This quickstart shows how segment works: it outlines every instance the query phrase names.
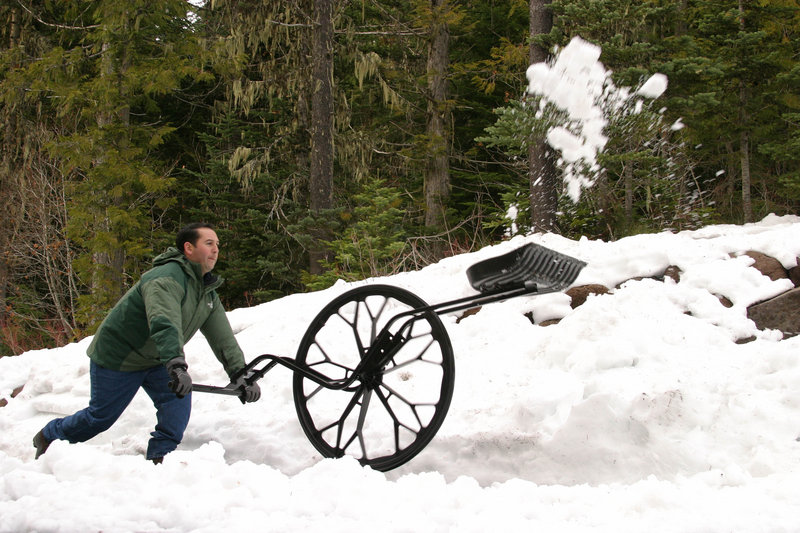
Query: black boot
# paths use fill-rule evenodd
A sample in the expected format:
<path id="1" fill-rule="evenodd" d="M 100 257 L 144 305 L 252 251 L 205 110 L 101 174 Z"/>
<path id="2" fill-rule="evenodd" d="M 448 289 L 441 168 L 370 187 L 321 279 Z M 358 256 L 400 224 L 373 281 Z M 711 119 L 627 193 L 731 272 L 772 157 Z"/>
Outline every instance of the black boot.
<path id="1" fill-rule="evenodd" d="M 162 457 L 158 457 L 150 460 L 154 463 L 152 464 L 158 465 L 163 463 L 163 456 Z"/>
<path id="2" fill-rule="evenodd" d="M 36 449 L 35 460 L 45 453 L 51 443 L 51 441 L 46 438 L 41 430 L 33 437 L 33 445 Z"/>

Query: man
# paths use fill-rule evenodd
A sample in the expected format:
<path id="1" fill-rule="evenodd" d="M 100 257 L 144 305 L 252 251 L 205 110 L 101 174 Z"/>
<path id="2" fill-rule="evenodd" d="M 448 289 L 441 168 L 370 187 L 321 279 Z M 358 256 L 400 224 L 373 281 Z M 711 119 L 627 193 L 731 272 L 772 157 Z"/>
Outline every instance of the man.
<path id="1" fill-rule="evenodd" d="M 176 236 L 176 249 L 171 248 L 154 260 L 154 265 L 117 303 L 100 326 L 89 347 L 91 389 L 89 406 L 75 414 L 49 422 L 33 439 L 37 460 L 55 439 L 82 443 L 112 426 L 132 400 L 140 387 L 150 396 L 157 411 L 157 422 L 148 445 L 146 458 L 157 464 L 181 442 L 190 415 L 192 382 L 182 347 L 198 330 L 202 331 L 217 358 L 236 387 L 242 387 L 242 401 L 253 402 L 260 398 L 258 383 L 248 384 L 238 374 L 245 366 L 243 354 L 235 338 L 216 291 L 223 281 L 210 273 L 218 259 L 219 241 L 211 224 L 195 223 L 182 228 Z"/>

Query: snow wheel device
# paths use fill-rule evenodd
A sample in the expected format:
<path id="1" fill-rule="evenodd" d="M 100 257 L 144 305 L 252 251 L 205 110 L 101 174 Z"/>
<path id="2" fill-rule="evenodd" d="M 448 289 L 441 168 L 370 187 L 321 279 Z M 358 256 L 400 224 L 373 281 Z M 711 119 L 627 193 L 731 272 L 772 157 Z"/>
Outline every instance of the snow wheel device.
<path id="1" fill-rule="evenodd" d="M 455 375 L 453 347 L 439 316 L 518 296 L 561 291 L 572 283 L 587 263 L 531 243 L 503 255 L 479 262 L 467 269 L 468 281 L 479 294 L 430 306 L 408 290 L 390 285 L 364 285 L 343 293 L 325 306 L 312 321 L 301 340 L 295 358 L 266 354 L 254 358 L 241 372 L 247 384 L 255 382 L 278 364 L 293 370 L 293 398 L 301 427 L 313 446 L 325 457 L 353 456 L 362 464 L 385 472 L 403 465 L 424 449 L 433 438 L 445 419 L 453 394 Z M 223 387 L 195 384 L 192 391 L 243 396 L 244 385 Z"/>

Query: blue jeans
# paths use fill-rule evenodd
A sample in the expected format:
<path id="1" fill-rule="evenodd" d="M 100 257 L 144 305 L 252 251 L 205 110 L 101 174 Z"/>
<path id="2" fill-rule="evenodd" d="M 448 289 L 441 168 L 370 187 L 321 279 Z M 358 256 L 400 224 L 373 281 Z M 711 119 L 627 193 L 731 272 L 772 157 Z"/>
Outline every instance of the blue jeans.
<path id="1" fill-rule="evenodd" d="M 179 399 L 168 387 L 169 375 L 165 367 L 161 365 L 140 371 L 129 372 L 117 371 L 104 368 L 90 361 L 91 396 L 88 407 L 69 416 L 51 421 L 43 429 L 43 436 L 49 440 L 66 440 L 73 443 L 86 441 L 111 427 L 131 402 L 140 387 L 144 388 L 157 410 L 157 423 L 149 441 L 146 455 L 147 459 L 159 458 L 174 450 L 180 443 L 189 420 L 191 408 L 191 393 Z"/>

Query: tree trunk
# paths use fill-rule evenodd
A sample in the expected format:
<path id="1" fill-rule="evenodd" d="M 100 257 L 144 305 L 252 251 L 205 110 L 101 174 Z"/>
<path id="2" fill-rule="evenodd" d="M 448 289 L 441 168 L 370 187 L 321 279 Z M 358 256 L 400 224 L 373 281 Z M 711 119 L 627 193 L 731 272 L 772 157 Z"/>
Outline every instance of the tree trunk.
<path id="1" fill-rule="evenodd" d="M 543 138 L 537 142 L 531 143 L 528 149 L 531 215 L 532 228 L 537 231 L 552 231 L 556 230 L 557 194 L 557 183 L 558 175 L 552 150 Z M 552 16 L 548 7 L 550 0 L 530 0 L 530 38 L 543 34 L 549 33 L 552 28 Z M 549 52 L 532 41 L 530 47 L 530 63 L 539 63 L 546 60 Z"/>
<path id="2" fill-rule="evenodd" d="M 9 50 L 15 47 L 19 44 L 20 40 L 21 31 L 20 26 L 20 17 L 19 8 L 13 5 L 10 9 L 10 20 L 9 43 Z"/>
<path id="3" fill-rule="evenodd" d="M 426 130 L 428 143 L 428 158 L 424 184 L 425 210 L 425 224 L 430 227 L 440 228 L 444 226 L 446 209 L 450 192 L 449 159 L 449 141 L 447 75 L 449 67 L 449 30 L 446 20 L 447 0 L 431 0 L 432 16 L 427 66 L 428 97 Z"/>
<path id="4" fill-rule="evenodd" d="M 123 270 L 124 272 L 125 251 L 120 245 L 113 249 L 97 251 L 93 254 L 95 263 L 100 268 L 95 268 L 92 283 L 92 290 L 96 292 L 107 292 L 105 302 L 114 303 L 125 293 Z M 109 45 L 105 43 L 102 48 L 102 76 L 118 80 L 117 90 L 122 97 L 124 90 L 119 83 L 127 66 L 126 59 L 120 60 L 120 68 L 121 72 L 117 72 Z M 125 106 L 115 114 L 111 111 L 101 112 L 97 118 L 98 127 L 105 128 L 117 122 L 125 126 L 129 126 L 129 107 Z M 105 210 L 101 208 L 97 215 L 97 221 L 93 228 L 94 233 L 105 233 L 113 237 L 117 233 L 111 221 L 106 215 Z M 121 204 L 121 200 L 118 195 L 107 198 L 108 203 L 118 208 Z M 102 314 L 103 309 L 96 309 L 98 316 Z M 98 165 L 103 161 L 97 161 Z"/>
<path id="5" fill-rule="evenodd" d="M 680 0 L 677 4 L 677 17 L 676 21 L 675 34 L 678 36 L 682 36 L 686 34 L 688 29 L 687 20 L 687 9 L 688 7 L 687 0 Z"/>
<path id="6" fill-rule="evenodd" d="M 11 113 L 3 114 L 3 145 L 0 149 L 0 195 L 11 208 L 14 204 L 16 184 L 12 184 L 12 178 L 16 171 L 12 169 L 14 157 L 12 147 L 18 145 L 14 136 L 16 132 L 16 116 Z M 11 269 L 9 264 L 10 258 L 8 252 L 13 236 L 12 226 L 17 217 L 12 209 L 6 208 L 0 219 L 0 248 L 3 252 L 0 256 L 0 324 L 5 320 L 7 304 L 7 291 Z M 19 44 L 20 31 L 19 8 L 12 5 L 10 15 L 9 39 L 8 48 L 12 49 Z"/>
<path id="7" fill-rule="evenodd" d="M 625 194 L 624 206 L 625 220 L 628 229 L 632 228 L 633 220 L 633 195 L 634 197 L 633 173 L 632 164 L 628 163 L 623 167 L 623 174 Z"/>
<path id="8" fill-rule="evenodd" d="M 747 110 L 748 97 L 747 88 L 744 81 L 740 81 L 739 101 L 740 135 L 740 157 L 742 197 L 743 223 L 748 223 L 753 221 L 753 216 L 751 196 L 751 180 L 749 150 L 749 118 Z M 739 0 L 740 30 L 745 32 L 745 12 L 743 0 Z"/>
<path id="9" fill-rule="evenodd" d="M 753 221 L 753 213 L 751 197 L 751 179 L 749 149 L 749 132 L 747 128 L 747 113 L 744 107 L 746 99 L 746 90 L 742 87 L 740 95 L 741 99 L 740 106 L 740 110 L 742 125 L 742 129 L 740 133 L 740 151 L 741 185 L 743 222 L 748 223 Z"/>
<path id="10" fill-rule="evenodd" d="M 3 326 L 7 313 L 7 290 L 10 271 L 8 260 L 4 257 L 0 257 L 0 326 Z M 2 246 L 6 246 L 6 242 L 2 242 Z"/>
<path id="11" fill-rule="evenodd" d="M 333 138 L 333 39 L 332 0 L 315 0 L 316 22 L 313 45 L 311 132 L 311 151 L 309 187 L 311 211 L 316 215 L 333 206 L 333 153 L 334 149 Z M 318 229 L 313 236 L 315 241 L 310 252 L 310 273 L 320 275 L 323 271 L 322 261 L 327 257 L 322 242 L 327 234 L 323 227 Z"/>

